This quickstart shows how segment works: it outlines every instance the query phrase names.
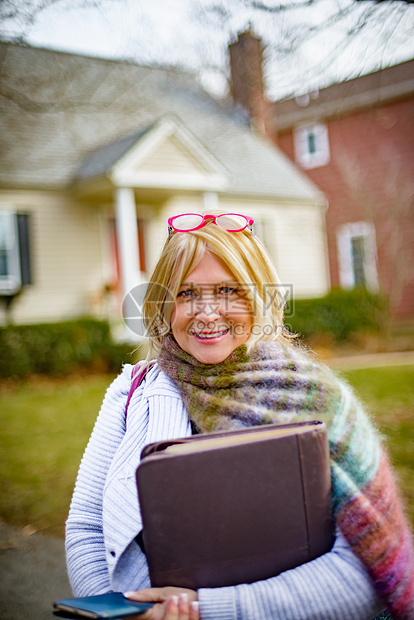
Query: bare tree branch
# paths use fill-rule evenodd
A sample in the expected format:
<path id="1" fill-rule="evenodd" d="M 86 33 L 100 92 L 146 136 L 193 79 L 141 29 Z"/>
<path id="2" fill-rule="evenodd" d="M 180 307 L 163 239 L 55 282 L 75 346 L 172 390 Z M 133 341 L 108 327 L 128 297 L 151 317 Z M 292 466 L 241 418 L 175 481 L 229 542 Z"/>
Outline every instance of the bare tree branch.
<path id="1" fill-rule="evenodd" d="M 4 40 L 24 41 L 28 28 L 35 24 L 41 13 L 54 6 L 58 6 L 63 10 L 87 8 L 98 8 L 104 2 L 115 2 L 124 0 L 0 0 L 0 37 Z M 10 35 L 10 30 L 14 27 L 15 30 L 19 31 L 19 35 Z"/>
<path id="2" fill-rule="evenodd" d="M 313 4 L 317 3 L 318 0 L 307 0 L 295 2 L 291 2 L 290 4 L 279 4 L 270 6 L 267 4 L 260 2 L 245 0 L 244 4 L 252 9 L 274 14 L 280 13 L 286 11 L 309 7 Z"/>
<path id="3" fill-rule="evenodd" d="M 264 76 L 270 98 L 292 96 L 306 90 L 324 87 L 335 81 L 356 77 L 359 69 L 361 73 L 379 68 L 383 65 L 382 57 L 397 53 L 402 47 L 407 49 L 412 37 L 413 16 L 411 6 L 403 0 L 383 3 L 340 0 L 325 7 L 319 0 L 203 0 L 199 2 L 199 22 L 204 29 L 220 29 L 223 34 L 221 55 L 225 59 L 225 48 L 229 40 L 234 40 L 237 33 L 249 27 L 264 40 Z M 356 57 L 357 49 L 361 50 L 359 67 L 347 60 Z M 320 52 L 325 46 L 326 52 L 324 58 Z M 315 47 L 318 54 L 311 55 Z"/>

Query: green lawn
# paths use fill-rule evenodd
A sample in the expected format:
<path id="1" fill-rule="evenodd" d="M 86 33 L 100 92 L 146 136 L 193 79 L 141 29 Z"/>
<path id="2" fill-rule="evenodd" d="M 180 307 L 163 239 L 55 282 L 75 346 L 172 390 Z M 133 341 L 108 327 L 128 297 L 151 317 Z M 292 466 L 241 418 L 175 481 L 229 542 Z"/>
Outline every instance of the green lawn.
<path id="1" fill-rule="evenodd" d="M 3 385 L 0 391 L 1 430 L 0 437 L 0 457 L 2 465 L 0 472 L 0 519 L 15 525 L 27 525 L 56 534 L 62 534 L 76 474 L 82 454 L 90 434 L 106 389 L 113 377 L 106 376 L 72 377 L 65 381 L 40 378 L 27 383 Z"/>
<path id="2" fill-rule="evenodd" d="M 370 411 L 374 420 L 384 435 L 389 452 L 400 482 L 411 522 L 414 526 L 414 365 L 377 368 L 373 368 L 349 371 L 341 373 L 354 387 Z"/>
<path id="3" fill-rule="evenodd" d="M 57 534 L 62 534 L 78 466 L 106 389 L 112 378 L 107 376 L 73 376 L 64 381 L 41 378 L 24 383 L 5 383 L 0 386 L 0 418 L 1 422 L 0 445 L 0 519 L 14 525 L 27 526 Z M 393 461 L 401 482 L 411 520 L 414 524 L 414 365 L 349 371 L 342 373 L 355 387 L 370 409 L 374 418 L 386 437 Z"/>

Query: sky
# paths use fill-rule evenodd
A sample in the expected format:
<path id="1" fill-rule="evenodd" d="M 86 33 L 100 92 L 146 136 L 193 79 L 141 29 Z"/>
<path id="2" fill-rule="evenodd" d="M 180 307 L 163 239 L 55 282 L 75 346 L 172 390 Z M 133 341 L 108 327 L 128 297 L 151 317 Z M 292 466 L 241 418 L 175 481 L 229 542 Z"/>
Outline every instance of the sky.
<path id="1" fill-rule="evenodd" d="M 294 9 L 291 4 L 296 0 L 282 0 L 289 9 L 276 15 L 253 11 L 246 7 L 246 0 L 216 0 L 215 4 L 222 9 L 221 14 L 213 14 L 207 10 L 213 0 L 94 0 L 85 8 L 85 0 L 62 0 L 52 7 L 41 12 L 31 26 L 17 21 L 3 23 L 3 31 L 12 36 L 23 35 L 28 42 L 37 46 L 106 58 L 134 60 L 142 64 L 178 65 L 195 72 L 205 87 L 212 93 L 220 96 L 226 93 L 228 69 L 227 44 L 250 24 L 254 33 L 262 38 L 265 48 L 265 83 L 269 98 L 275 100 L 294 94 L 299 95 L 345 79 L 414 57 L 414 6 L 401 1 L 375 3 L 370 1 L 358 2 L 351 0 L 318 0 L 309 8 Z M 318 31 L 318 25 L 327 22 L 339 9 L 343 16 L 340 22 Z M 359 35 L 351 35 L 349 31 L 357 29 L 364 17 L 371 17 L 370 25 L 362 29 Z M 310 25 L 315 29 L 313 36 L 305 36 Z M 268 6 L 280 4 L 279 0 L 267 0 Z"/>

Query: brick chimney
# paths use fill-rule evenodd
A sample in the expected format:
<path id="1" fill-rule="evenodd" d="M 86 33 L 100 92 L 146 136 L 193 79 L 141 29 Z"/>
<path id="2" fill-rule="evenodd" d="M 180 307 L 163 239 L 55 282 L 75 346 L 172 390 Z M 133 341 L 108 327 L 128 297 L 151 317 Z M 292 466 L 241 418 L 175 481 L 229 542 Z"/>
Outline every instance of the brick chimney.
<path id="1" fill-rule="evenodd" d="M 263 49 L 261 39 L 253 35 L 250 29 L 249 30 L 239 34 L 236 42 L 229 45 L 231 77 L 231 93 L 234 103 L 241 105 L 248 114 L 252 125 L 263 133 L 266 133 L 266 123 L 269 104 L 264 96 L 263 85 L 262 62 Z"/>

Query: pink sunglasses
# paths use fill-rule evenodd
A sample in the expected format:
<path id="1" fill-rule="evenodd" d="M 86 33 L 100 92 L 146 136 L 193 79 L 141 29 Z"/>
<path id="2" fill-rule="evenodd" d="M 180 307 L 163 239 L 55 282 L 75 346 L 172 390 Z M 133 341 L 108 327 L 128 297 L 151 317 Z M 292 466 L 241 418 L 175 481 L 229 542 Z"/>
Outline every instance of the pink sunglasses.
<path id="1" fill-rule="evenodd" d="M 212 222 L 225 230 L 229 232 L 240 232 L 248 228 L 253 235 L 254 219 L 240 214 L 228 213 L 217 215 L 203 215 L 191 213 L 186 214 L 174 216 L 168 219 L 168 226 L 169 240 L 175 232 L 188 232 L 196 230 L 203 227 L 207 224 Z"/>

